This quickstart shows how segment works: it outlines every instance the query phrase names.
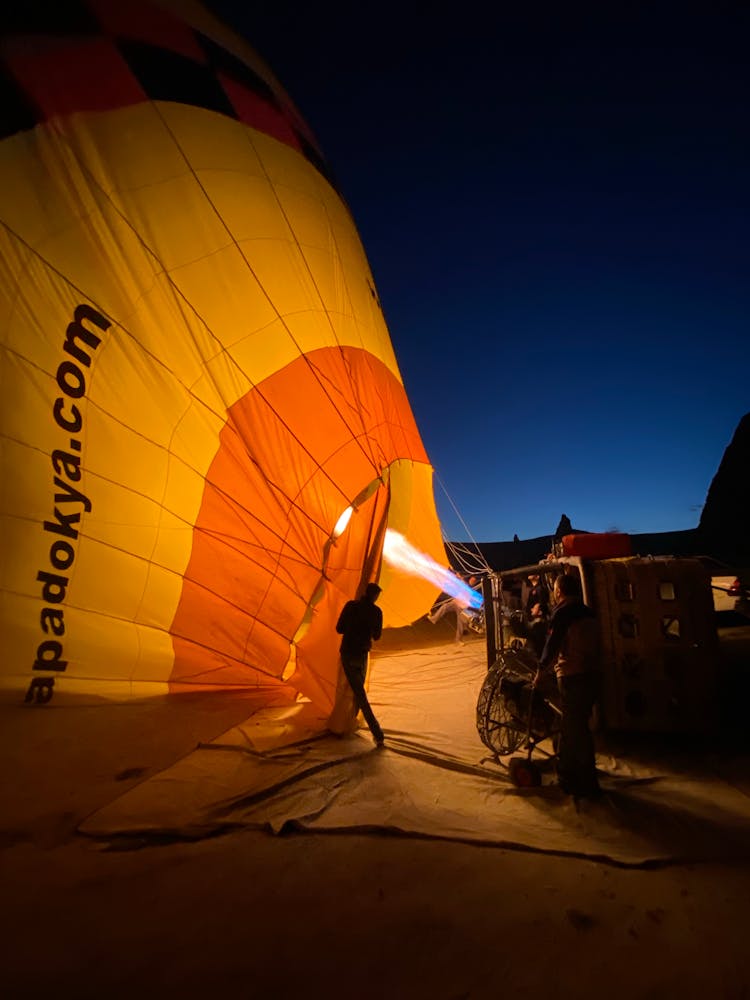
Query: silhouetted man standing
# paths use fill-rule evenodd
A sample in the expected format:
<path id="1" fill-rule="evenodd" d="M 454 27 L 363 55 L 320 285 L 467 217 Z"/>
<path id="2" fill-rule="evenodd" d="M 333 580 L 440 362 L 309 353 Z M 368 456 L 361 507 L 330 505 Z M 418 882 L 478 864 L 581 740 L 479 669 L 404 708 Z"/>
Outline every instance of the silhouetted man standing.
<path id="1" fill-rule="evenodd" d="M 555 582 L 553 594 L 556 606 L 550 620 L 549 632 L 540 660 L 540 668 L 534 681 L 535 687 L 539 682 L 541 674 L 550 668 L 554 669 L 560 696 L 562 713 L 557 756 L 558 781 L 564 791 L 578 798 L 596 798 L 601 794 L 596 771 L 594 746 L 589 721 L 600 688 L 599 636 L 594 612 L 582 601 L 578 579 L 571 575 L 560 575 Z"/>
<path id="2" fill-rule="evenodd" d="M 384 742 L 384 734 L 371 708 L 364 686 L 369 651 L 373 641 L 380 639 L 382 632 L 382 610 L 375 604 L 382 590 L 376 583 L 369 583 L 360 599 L 347 602 L 340 615 L 336 627 L 337 633 L 343 636 L 340 647 L 341 660 L 345 674 L 354 694 L 356 705 L 363 715 L 378 747 L 382 747 Z"/>

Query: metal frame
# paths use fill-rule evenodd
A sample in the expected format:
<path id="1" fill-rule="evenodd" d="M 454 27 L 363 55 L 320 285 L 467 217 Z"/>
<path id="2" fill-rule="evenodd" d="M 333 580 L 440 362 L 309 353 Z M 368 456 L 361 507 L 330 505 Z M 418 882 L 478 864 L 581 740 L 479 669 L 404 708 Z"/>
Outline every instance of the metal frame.
<path id="1" fill-rule="evenodd" d="M 556 575 L 565 571 L 566 567 L 574 566 L 578 570 L 583 599 L 586 604 L 591 604 L 592 598 L 591 585 L 586 572 L 584 560 L 580 556 L 558 557 L 558 558 L 489 574 L 483 581 L 483 593 L 486 636 L 487 660 L 488 669 L 492 668 L 502 653 L 506 652 L 508 644 L 503 626 L 505 616 L 502 609 L 502 581 L 509 579 L 523 579 L 532 574 L 542 576 L 552 573 Z"/>

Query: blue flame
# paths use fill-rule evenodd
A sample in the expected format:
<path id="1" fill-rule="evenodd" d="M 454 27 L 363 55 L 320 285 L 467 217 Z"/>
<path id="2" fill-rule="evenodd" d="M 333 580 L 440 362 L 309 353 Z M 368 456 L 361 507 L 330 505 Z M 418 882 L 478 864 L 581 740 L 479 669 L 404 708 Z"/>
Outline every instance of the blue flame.
<path id="1" fill-rule="evenodd" d="M 415 548 L 398 532 L 388 529 L 386 533 L 383 552 L 384 559 L 391 565 L 405 573 L 428 580 L 455 599 L 464 607 L 476 610 L 482 608 L 483 600 L 480 594 L 448 569 L 440 565 L 428 555 Z"/>

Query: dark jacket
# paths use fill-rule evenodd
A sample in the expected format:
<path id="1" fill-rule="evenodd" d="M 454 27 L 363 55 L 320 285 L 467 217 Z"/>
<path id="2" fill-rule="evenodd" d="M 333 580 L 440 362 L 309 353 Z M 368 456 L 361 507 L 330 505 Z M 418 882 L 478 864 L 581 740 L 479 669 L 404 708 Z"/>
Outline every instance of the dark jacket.
<path id="1" fill-rule="evenodd" d="M 595 614 L 589 607 L 579 600 L 567 599 L 557 606 L 552 615 L 546 642 L 540 660 L 542 670 L 553 664 L 556 677 L 565 677 L 599 669 L 599 634 Z"/>
<path id="2" fill-rule="evenodd" d="M 382 610 L 365 596 L 358 600 L 347 602 L 340 615 L 336 627 L 336 631 L 343 636 L 340 647 L 340 651 L 345 654 L 360 655 L 369 652 L 373 640 L 378 640 L 382 633 Z"/>

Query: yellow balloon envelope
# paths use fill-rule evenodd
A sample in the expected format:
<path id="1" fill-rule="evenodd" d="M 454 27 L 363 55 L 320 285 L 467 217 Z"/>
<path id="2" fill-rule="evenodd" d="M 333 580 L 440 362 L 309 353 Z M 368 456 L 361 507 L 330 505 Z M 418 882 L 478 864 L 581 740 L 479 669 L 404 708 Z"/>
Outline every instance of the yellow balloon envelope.
<path id="1" fill-rule="evenodd" d="M 433 499 L 432 474 L 405 392 L 365 255 L 352 220 L 301 117 L 270 72 L 247 45 L 195 4 L 92 2 L 60 7 L 57 23 L 33 23 L 2 40 L 4 131 L 0 146 L 0 327 L 2 331 L 2 682 L 44 699 L 54 690 L 83 688 L 121 697 L 150 690 L 237 686 L 307 697 L 325 711 L 333 706 L 339 666 L 335 625 L 339 610 L 369 579 L 380 579 L 386 625 L 408 624 L 429 608 L 436 587 L 380 565 L 384 533 L 391 526 L 444 566 L 445 555 Z M 349 507 L 349 525 L 336 531 Z"/>

